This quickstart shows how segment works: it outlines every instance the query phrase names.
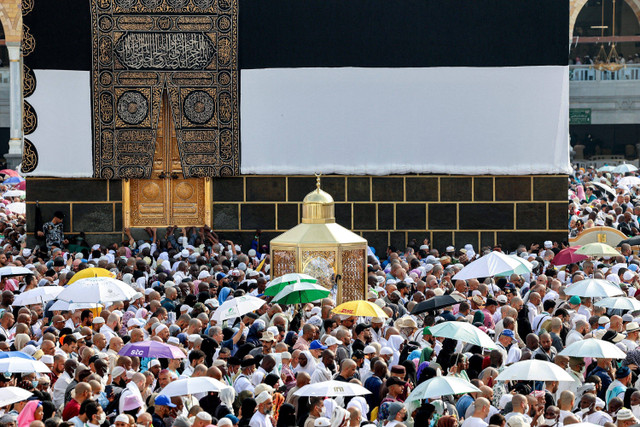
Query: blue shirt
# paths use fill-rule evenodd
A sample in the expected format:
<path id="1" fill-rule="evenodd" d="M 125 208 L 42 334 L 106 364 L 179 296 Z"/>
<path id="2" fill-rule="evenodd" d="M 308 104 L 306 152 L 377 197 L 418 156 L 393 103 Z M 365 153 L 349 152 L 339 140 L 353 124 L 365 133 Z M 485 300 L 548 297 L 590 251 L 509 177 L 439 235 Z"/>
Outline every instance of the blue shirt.
<path id="1" fill-rule="evenodd" d="M 459 418 L 465 417 L 466 412 L 467 410 L 471 405 L 474 401 L 474 400 L 469 394 L 465 394 L 460 398 L 456 404 L 456 409 L 458 413 Z"/>

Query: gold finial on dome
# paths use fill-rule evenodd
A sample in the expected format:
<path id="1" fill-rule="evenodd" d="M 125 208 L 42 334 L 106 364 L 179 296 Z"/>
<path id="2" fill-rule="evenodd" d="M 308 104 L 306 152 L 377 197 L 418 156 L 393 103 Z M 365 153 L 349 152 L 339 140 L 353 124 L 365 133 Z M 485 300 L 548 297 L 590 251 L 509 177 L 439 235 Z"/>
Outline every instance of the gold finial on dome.
<path id="1" fill-rule="evenodd" d="M 320 180 L 321 174 L 315 174 L 316 178 L 316 189 L 306 195 L 303 201 L 302 220 L 303 223 L 326 223 L 335 222 L 335 214 L 334 201 L 331 195 L 321 189 L 321 182 Z"/>

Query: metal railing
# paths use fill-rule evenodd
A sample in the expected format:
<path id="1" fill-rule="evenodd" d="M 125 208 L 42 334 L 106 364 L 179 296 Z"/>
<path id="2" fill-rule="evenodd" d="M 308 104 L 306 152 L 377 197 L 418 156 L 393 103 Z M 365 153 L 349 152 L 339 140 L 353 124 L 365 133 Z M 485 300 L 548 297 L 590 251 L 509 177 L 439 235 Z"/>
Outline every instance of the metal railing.
<path id="1" fill-rule="evenodd" d="M 591 65 L 570 65 L 570 81 L 578 81 L 582 82 L 593 81 L 617 81 L 640 80 L 640 64 L 629 64 L 624 67 L 616 71 L 598 70 Z"/>

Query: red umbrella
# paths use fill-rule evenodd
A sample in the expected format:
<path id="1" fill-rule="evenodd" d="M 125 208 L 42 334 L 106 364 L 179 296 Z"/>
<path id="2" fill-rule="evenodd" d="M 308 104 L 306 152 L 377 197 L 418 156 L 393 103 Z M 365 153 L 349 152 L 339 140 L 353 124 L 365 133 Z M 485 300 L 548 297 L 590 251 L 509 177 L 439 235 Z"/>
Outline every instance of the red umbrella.
<path id="1" fill-rule="evenodd" d="M 15 185 L 14 187 L 19 190 L 25 190 L 26 188 L 26 181 L 22 181 Z"/>
<path id="2" fill-rule="evenodd" d="M 18 177 L 20 176 L 18 172 L 16 170 L 6 169 L 2 169 L 4 170 L 0 170 L 0 174 L 8 175 L 9 176 L 14 177 Z"/>
<path id="3" fill-rule="evenodd" d="M 585 255 L 575 254 L 575 251 L 579 249 L 582 246 L 578 245 L 561 250 L 553 259 L 552 264 L 557 266 L 560 265 L 567 265 L 572 263 L 576 263 L 589 258 L 589 257 Z"/>

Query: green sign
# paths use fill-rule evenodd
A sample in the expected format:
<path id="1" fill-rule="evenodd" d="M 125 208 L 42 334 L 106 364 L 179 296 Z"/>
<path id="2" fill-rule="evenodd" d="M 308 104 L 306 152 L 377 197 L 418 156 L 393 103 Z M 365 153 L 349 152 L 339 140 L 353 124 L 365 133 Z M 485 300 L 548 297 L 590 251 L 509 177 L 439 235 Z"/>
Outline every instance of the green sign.
<path id="1" fill-rule="evenodd" d="M 576 108 L 574 109 L 570 109 L 569 113 L 570 125 L 585 124 L 591 124 L 591 109 L 587 108 Z"/>

